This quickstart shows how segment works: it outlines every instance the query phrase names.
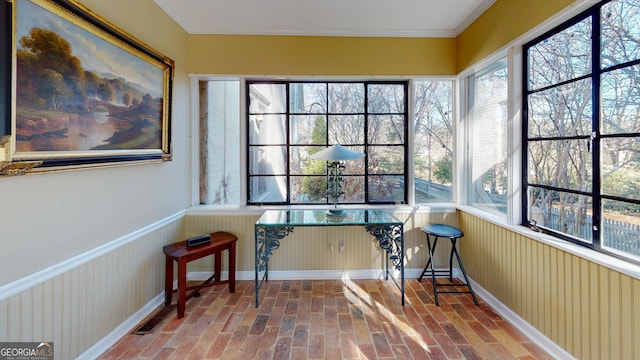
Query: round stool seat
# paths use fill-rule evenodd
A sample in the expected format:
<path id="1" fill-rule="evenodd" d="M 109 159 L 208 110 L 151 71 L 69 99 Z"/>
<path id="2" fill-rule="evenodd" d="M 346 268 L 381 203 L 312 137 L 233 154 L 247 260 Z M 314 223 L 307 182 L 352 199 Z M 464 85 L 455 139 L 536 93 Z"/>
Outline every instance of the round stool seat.
<path id="1" fill-rule="evenodd" d="M 434 236 L 450 238 L 459 238 L 463 236 L 463 232 L 459 229 L 455 227 L 449 225 L 441 224 L 429 224 L 422 226 L 422 231 L 426 233 L 430 234 Z"/>

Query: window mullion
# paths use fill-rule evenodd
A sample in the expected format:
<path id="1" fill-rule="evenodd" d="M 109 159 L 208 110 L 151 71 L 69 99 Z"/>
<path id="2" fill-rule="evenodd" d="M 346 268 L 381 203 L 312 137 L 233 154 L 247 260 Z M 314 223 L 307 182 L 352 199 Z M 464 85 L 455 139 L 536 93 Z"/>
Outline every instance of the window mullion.
<path id="1" fill-rule="evenodd" d="M 368 109 L 369 107 L 369 81 L 364 83 L 365 88 L 364 95 L 364 133 L 363 144 L 364 148 L 365 160 L 363 172 L 365 181 L 364 182 L 364 193 L 365 203 L 369 202 L 369 166 L 368 168 L 369 160 L 369 151 L 368 147 L 369 143 L 368 135 L 369 113 Z"/>
<path id="2" fill-rule="evenodd" d="M 601 227 L 602 211 L 601 194 L 601 189 L 600 132 L 600 113 L 601 69 L 601 28 L 600 7 L 594 7 L 592 15 L 592 134 L 591 138 L 592 166 L 593 171 L 592 180 L 592 246 L 598 249 L 602 248 L 601 239 L 602 230 Z"/>
<path id="3" fill-rule="evenodd" d="M 522 79 L 522 68 L 517 65 L 521 63 L 522 51 L 518 51 L 512 47 L 508 51 L 507 59 L 508 69 L 508 121 L 507 125 L 508 137 L 508 154 L 518 154 L 518 149 L 522 149 L 522 124 L 518 119 L 521 107 L 522 89 L 521 85 Z M 519 224 L 522 220 L 522 214 L 517 210 L 521 208 L 521 199 L 520 195 L 521 189 L 518 176 L 521 172 L 522 162 L 518 156 L 508 156 L 507 170 L 508 176 L 507 193 L 511 195 L 507 198 L 507 222 L 510 224 Z"/>

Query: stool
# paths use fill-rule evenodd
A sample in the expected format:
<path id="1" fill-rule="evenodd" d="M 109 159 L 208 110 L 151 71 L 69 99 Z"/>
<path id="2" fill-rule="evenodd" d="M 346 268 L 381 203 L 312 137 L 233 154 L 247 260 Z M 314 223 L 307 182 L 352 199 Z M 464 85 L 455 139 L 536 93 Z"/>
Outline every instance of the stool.
<path id="1" fill-rule="evenodd" d="M 437 286 L 466 286 L 470 291 L 439 291 L 442 293 L 471 293 L 475 305 L 479 305 L 464 268 L 460 257 L 456 247 L 457 240 L 463 236 L 463 232 L 459 229 L 452 226 L 441 224 L 426 224 L 421 229 L 426 234 L 429 253 L 429 259 L 418 281 L 421 281 L 424 276 L 431 274 L 435 299 L 435 304 L 439 306 Z M 434 270 L 433 255 L 436 248 L 438 237 L 449 238 L 452 246 L 449 261 L 449 270 Z M 466 282 L 465 284 L 453 284 L 452 273 L 452 264 L 454 253 Z M 449 278 L 450 284 L 437 284 L 435 274 L 448 274 Z M 435 237 L 433 244 L 431 246 L 430 235 Z"/>
<path id="2" fill-rule="evenodd" d="M 165 305 L 170 306 L 173 294 L 178 292 L 177 311 L 177 316 L 180 320 L 184 316 L 186 300 L 194 296 L 200 297 L 199 289 L 219 284 L 229 284 L 229 289 L 230 293 L 235 293 L 235 268 L 236 258 L 235 254 L 237 238 L 234 234 L 223 232 L 211 233 L 210 243 L 188 247 L 185 245 L 187 240 L 164 246 L 163 250 L 166 259 L 165 276 Z M 215 255 L 214 274 L 201 284 L 194 286 L 187 287 L 186 283 L 187 263 L 212 254 Z M 223 250 L 228 250 L 229 262 L 229 279 L 224 281 L 220 279 L 222 255 Z M 178 288 L 173 290 L 173 272 L 174 261 L 178 262 Z M 194 290 L 187 297 L 187 290 Z"/>

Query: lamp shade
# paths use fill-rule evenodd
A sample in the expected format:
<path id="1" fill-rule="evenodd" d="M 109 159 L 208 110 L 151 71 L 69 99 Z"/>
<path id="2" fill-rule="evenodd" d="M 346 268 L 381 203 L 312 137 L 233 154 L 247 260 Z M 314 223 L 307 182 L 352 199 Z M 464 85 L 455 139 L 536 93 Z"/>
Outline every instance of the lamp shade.
<path id="1" fill-rule="evenodd" d="M 319 160 L 332 161 L 342 161 L 355 159 L 364 157 L 364 154 L 351 150 L 338 144 L 329 147 L 310 156 L 311 159 Z"/>

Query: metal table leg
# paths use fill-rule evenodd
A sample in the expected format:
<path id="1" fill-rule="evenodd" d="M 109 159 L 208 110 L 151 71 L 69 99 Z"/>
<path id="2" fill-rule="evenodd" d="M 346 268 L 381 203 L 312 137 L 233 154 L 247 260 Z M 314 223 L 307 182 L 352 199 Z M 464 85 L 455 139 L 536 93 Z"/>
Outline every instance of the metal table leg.
<path id="1" fill-rule="evenodd" d="M 390 273 L 388 267 L 388 261 L 391 260 L 395 269 L 400 271 L 400 284 L 397 283 L 395 278 L 391 276 L 401 292 L 401 302 L 403 307 L 405 304 L 404 267 L 404 233 L 402 224 L 392 224 L 388 225 L 367 225 L 366 230 L 378 240 L 380 247 L 386 252 L 385 267 L 385 279 L 388 280 Z"/>
<path id="2" fill-rule="evenodd" d="M 268 268 L 269 258 L 273 253 L 273 251 L 279 248 L 281 240 L 294 230 L 292 226 L 263 226 L 255 225 L 255 242 L 254 246 L 255 250 L 255 301 L 256 307 L 259 307 L 259 291 L 263 281 L 268 281 Z M 264 276 L 260 281 L 259 274 L 260 271 L 264 271 Z"/>

